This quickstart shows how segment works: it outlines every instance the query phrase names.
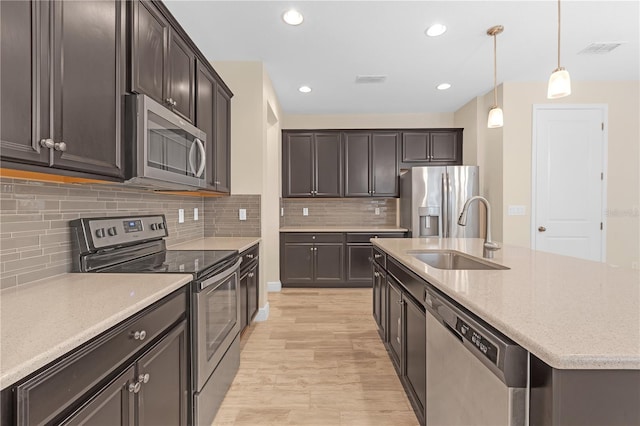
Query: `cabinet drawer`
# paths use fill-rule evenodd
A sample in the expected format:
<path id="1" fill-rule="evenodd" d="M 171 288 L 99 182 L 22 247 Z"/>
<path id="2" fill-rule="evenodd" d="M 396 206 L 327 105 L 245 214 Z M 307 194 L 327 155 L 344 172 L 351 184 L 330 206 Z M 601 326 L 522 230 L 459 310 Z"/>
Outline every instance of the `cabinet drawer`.
<path id="1" fill-rule="evenodd" d="M 285 233 L 285 243 L 309 243 L 311 244 L 316 243 L 343 243 L 344 238 L 342 233 Z"/>
<path id="2" fill-rule="evenodd" d="M 370 239 L 375 238 L 404 238 L 405 234 L 401 232 L 388 233 L 386 232 L 382 232 L 380 233 L 347 233 L 347 243 L 370 243 Z"/>
<path id="3" fill-rule="evenodd" d="M 185 288 L 168 297 L 134 317 L 123 322 L 67 356 L 56 364 L 16 388 L 17 406 L 16 416 L 18 425 L 38 425 L 50 422 L 69 408 L 85 394 L 109 376 L 126 360 L 144 348 L 170 326 L 185 314 L 187 303 L 187 292 Z M 147 335 L 143 339 L 133 337 L 135 332 L 143 332 Z"/>
<path id="4" fill-rule="evenodd" d="M 375 247 L 372 247 L 373 257 L 372 257 L 374 262 L 381 266 L 382 268 L 386 270 L 387 263 L 386 260 L 386 253 L 382 251 Z"/>
<path id="5" fill-rule="evenodd" d="M 259 253 L 259 246 L 257 243 L 256 245 L 242 252 L 240 255 L 241 259 L 242 257 L 241 270 L 242 273 L 247 270 L 251 268 L 252 264 L 250 263 L 258 259 Z"/>

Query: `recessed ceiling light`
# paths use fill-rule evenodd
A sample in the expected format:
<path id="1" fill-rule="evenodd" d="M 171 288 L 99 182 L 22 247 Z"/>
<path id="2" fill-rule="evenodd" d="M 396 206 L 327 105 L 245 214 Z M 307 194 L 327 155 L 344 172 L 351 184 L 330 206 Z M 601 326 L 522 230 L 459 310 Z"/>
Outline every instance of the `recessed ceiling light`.
<path id="1" fill-rule="evenodd" d="M 450 88 L 451 86 L 451 84 L 447 83 L 442 83 L 435 87 L 439 90 L 446 90 Z"/>
<path id="2" fill-rule="evenodd" d="M 303 22 L 304 18 L 302 14 L 296 10 L 294 9 L 290 9 L 283 14 L 283 20 L 288 24 L 294 26 L 300 25 Z"/>
<path id="3" fill-rule="evenodd" d="M 447 28 L 446 26 L 442 24 L 436 23 L 429 27 L 425 32 L 427 36 L 434 37 L 440 36 L 446 32 Z"/>
<path id="4" fill-rule="evenodd" d="M 310 93 L 312 91 L 311 87 L 305 85 L 300 87 L 299 88 L 298 90 L 302 93 Z"/>

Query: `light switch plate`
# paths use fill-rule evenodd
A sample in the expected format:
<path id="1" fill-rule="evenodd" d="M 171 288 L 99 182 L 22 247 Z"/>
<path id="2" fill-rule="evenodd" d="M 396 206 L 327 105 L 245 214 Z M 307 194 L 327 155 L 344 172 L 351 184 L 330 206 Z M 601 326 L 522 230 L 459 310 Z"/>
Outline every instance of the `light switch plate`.
<path id="1" fill-rule="evenodd" d="M 248 220 L 247 219 L 246 213 L 246 209 L 239 209 L 239 220 L 244 221 Z"/>
<path id="2" fill-rule="evenodd" d="M 377 207 L 375 209 L 375 215 L 380 215 L 380 209 L 381 208 Z"/>
<path id="3" fill-rule="evenodd" d="M 184 223 L 185 221 L 184 213 L 184 209 L 179 209 L 178 212 L 178 223 Z"/>
<path id="4" fill-rule="evenodd" d="M 194 221 L 198 221 L 199 219 L 199 215 L 198 208 L 194 208 L 193 215 Z"/>
<path id="5" fill-rule="evenodd" d="M 526 206 L 522 205 L 509 205 L 508 208 L 508 215 L 511 216 L 522 216 L 526 215 Z"/>
<path id="6" fill-rule="evenodd" d="M 308 216 L 308 208 L 305 207 L 301 210 L 303 210 L 303 216 Z"/>

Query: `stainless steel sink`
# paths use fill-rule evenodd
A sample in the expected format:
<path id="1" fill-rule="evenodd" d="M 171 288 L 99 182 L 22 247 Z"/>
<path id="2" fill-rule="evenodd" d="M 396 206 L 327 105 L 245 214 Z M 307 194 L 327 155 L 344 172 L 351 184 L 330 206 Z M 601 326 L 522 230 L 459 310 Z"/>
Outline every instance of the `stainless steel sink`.
<path id="1" fill-rule="evenodd" d="M 479 259 L 456 251 L 448 250 L 431 250 L 429 251 L 416 251 L 408 252 L 408 254 L 420 261 L 435 268 L 446 270 L 507 270 L 511 268 Z"/>

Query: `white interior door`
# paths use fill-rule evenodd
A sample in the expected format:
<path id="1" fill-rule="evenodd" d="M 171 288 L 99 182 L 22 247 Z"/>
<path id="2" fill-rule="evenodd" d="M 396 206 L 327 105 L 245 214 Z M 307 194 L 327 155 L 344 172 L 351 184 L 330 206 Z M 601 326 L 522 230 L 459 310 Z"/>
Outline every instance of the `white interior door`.
<path id="1" fill-rule="evenodd" d="M 605 261 L 604 243 L 604 187 L 606 142 L 605 127 L 606 106 L 581 107 L 577 106 L 535 106 L 534 111 L 534 177 L 532 232 L 533 249 L 597 261 Z"/>

